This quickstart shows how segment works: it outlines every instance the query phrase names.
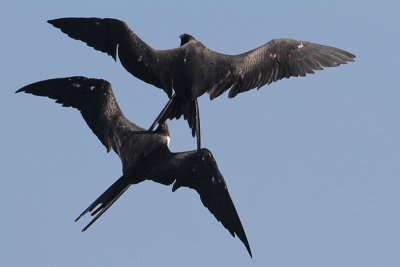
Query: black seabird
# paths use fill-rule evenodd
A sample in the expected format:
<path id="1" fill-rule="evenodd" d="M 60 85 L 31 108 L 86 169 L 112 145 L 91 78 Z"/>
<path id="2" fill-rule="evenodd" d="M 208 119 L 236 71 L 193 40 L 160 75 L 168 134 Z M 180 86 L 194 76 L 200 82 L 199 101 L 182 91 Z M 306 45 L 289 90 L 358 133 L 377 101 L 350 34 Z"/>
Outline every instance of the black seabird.
<path id="1" fill-rule="evenodd" d="M 116 19 L 104 18 L 61 18 L 47 21 L 72 38 L 83 41 L 88 45 L 110 55 L 116 60 L 117 52 L 120 60 L 125 69 L 136 77 L 165 91 L 170 99 L 150 128 L 151 131 L 157 123 L 169 118 L 178 118 L 183 114 L 192 130 L 192 135 L 197 135 L 197 148 L 201 149 L 200 122 L 197 98 L 206 92 L 210 93 L 210 99 L 217 97 L 229 89 L 229 98 L 234 97 L 238 94 L 292 76 L 304 76 L 324 67 L 332 67 L 344 64 L 348 61 L 354 61 L 355 55 L 341 49 L 309 42 L 290 39 L 274 39 L 262 46 L 250 51 L 237 55 L 229 55 L 218 53 L 209 49 L 189 34 L 181 34 L 181 47 L 168 50 L 156 50 L 139 38 L 128 26 L 125 22 Z"/>
<path id="2" fill-rule="evenodd" d="M 73 107 L 79 110 L 88 125 L 108 151 L 112 149 L 119 155 L 123 166 L 123 175 L 98 198 L 78 217 L 76 221 L 88 212 L 95 217 L 82 231 L 87 229 L 133 184 L 148 180 L 167 185 L 174 183 L 172 189 L 174 191 L 183 186 L 191 188 L 197 191 L 203 204 L 223 225 L 233 236 L 237 235 L 243 243 L 251 256 L 252 255 L 247 238 L 239 217 L 230 196 L 224 179 L 211 152 L 207 149 L 176 153 L 172 153 L 168 148 L 169 136 L 167 120 L 159 125 L 155 131 L 148 131 L 129 121 L 121 111 L 113 93 L 110 83 L 101 79 L 94 79 L 76 76 L 78 77 L 61 78 L 42 81 L 25 86 L 17 91 L 51 98 L 66 107 Z"/>

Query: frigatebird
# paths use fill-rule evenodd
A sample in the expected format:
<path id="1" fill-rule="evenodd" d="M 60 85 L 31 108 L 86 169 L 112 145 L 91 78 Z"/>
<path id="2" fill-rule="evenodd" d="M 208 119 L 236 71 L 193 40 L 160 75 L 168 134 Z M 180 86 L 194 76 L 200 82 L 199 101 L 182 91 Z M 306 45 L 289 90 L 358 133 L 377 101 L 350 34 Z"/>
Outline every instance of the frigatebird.
<path id="1" fill-rule="evenodd" d="M 82 231 L 87 230 L 132 184 L 136 184 L 146 180 L 150 180 L 166 185 L 173 184 L 172 192 L 183 186 L 194 189 L 199 193 L 202 203 L 233 236 L 237 235 L 246 248 L 251 257 L 251 250 L 244 230 L 237 212 L 232 201 L 224 179 L 211 152 L 205 148 L 198 150 L 177 153 L 173 153 L 168 149 L 169 140 L 168 119 L 160 124 L 156 130 L 146 130 L 131 122 L 124 116 L 114 96 L 110 83 L 104 80 L 75 76 L 75 77 L 51 79 L 27 85 L 16 92 L 24 92 L 39 96 L 46 96 L 67 107 L 72 107 L 79 110 L 89 127 L 106 148 L 108 153 L 112 148 L 122 160 L 123 172 L 122 176 L 88 207 L 76 220 L 77 221 L 84 215 L 89 212 L 95 217 Z"/>
<path id="2" fill-rule="evenodd" d="M 197 148 L 201 149 L 200 122 L 197 98 L 206 92 L 210 94 L 210 99 L 217 97 L 229 89 L 229 98 L 233 98 L 238 94 L 292 76 L 303 76 L 314 73 L 314 70 L 321 70 L 325 67 L 333 67 L 350 61 L 354 61 L 355 55 L 337 48 L 304 41 L 282 38 L 273 40 L 253 50 L 237 55 L 227 55 L 216 52 L 208 48 L 189 34 L 180 34 L 181 46 L 177 48 L 168 50 L 156 50 L 139 38 L 128 26 L 125 22 L 116 19 L 104 18 L 62 18 L 47 21 L 73 38 L 84 42 L 95 49 L 107 53 L 116 60 L 117 54 L 124 68 L 137 78 L 164 90 L 170 99 L 150 128 L 151 131 L 159 121 L 161 122 L 168 118 L 179 118 L 182 114 L 192 129 L 192 135 L 197 135 Z"/>

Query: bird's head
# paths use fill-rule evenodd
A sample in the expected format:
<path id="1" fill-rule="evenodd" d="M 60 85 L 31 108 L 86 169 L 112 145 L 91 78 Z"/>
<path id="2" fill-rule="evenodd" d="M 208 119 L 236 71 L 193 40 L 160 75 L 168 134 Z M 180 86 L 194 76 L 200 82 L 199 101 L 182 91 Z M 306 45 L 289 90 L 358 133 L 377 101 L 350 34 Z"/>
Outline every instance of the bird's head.
<path id="1" fill-rule="evenodd" d="M 161 122 L 157 128 L 156 127 L 155 133 L 161 135 L 166 138 L 167 142 L 167 146 L 169 146 L 170 139 L 170 135 L 168 127 L 168 119 L 166 119 L 162 124 Z"/>
<path id="2" fill-rule="evenodd" d="M 169 137 L 170 135 L 168 127 L 168 119 L 165 120 L 165 121 L 159 124 L 155 131 L 156 132 L 159 134 L 161 134 Z"/>
<path id="3" fill-rule="evenodd" d="M 181 42 L 180 46 L 182 46 L 187 43 L 191 41 L 196 41 L 196 39 L 192 36 L 189 34 L 185 34 L 187 33 L 183 34 L 182 34 L 179 36 L 181 40 Z"/>

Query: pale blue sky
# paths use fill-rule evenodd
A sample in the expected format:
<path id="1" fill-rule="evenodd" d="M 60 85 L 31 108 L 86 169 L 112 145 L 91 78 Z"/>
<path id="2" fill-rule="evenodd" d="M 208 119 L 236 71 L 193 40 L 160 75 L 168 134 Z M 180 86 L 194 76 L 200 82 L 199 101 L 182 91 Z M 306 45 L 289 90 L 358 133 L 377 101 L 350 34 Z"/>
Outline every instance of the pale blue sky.
<path id="1" fill-rule="evenodd" d="M 314 266 L 400 266 L 400 122 L 399 115 L 400 109 L 399 4 L 395 1 L 200 1 L 193 3 L 186 1 L 36 1 L 22 2 L 6 0 L 0 10 L 2 88 L 0 92 L 2 124 L 0 161 L 3 172 L 0 182 L 1 223 L 0 232 L 0 266 Z M 107 79 L 112 85 L 125 116 L 142 127 L 148 127 L 168 100 L 164 92 L 133 77 L 110 57 L 68 37 L 48 24 L 47 20 L 66 16 L 111 17 L 123 20 L 146 42 L 159 50 L 179 46 L 179 33 L 190 33 L 213 50 L 230 54 L 240 53 L 252 49 L 278 37 L 288 37 L 339 47 L 355 54 L 357 58 L 355 63 L 325 70 L 304 78 L 292 78 L 228 99 L 226 94 L 210 102 L 207 95 L 200 98 L 202 144 L 212 151 L 224 176 L 246 232 L 254 257 L 250 258 L 239 239 L 231 237 L 227 230 L 204 208 L 196 192 L 185 188 L 172 193 L 170 187 L 148 182 L 131 187 L 102 218 L 85 233 L 79 232 L 89 220 L 88 215 L 77 224 L 72 220 L 121 175 L 121 163 L 114 153 L 107 153 L 76 110 L 63 108 L 49 99 L 14 93 L 20 87 L 40 80 L 77 75 Z M 170 122 L 171 151 L 193 150 L 196 145 L 184 120 Z"/>

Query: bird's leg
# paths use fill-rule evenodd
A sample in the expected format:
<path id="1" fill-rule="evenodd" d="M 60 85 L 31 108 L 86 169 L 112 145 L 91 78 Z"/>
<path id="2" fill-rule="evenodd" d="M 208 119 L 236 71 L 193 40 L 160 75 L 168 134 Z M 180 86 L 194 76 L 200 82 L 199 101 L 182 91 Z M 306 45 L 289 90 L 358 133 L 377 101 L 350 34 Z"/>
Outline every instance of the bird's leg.
<path id="1" fill-rule="evenodd" d="M 195 101 L 195 105 L 196 119 L 196 129 L 197 145 L 197 151 L 200 151 L 201 147 L 201 143 L 200 126 L 200 119 L 199 114 L 198 101 L 196 97 Z"/>
<path id="2" fill-rule="evenodd" d="M 150 125 L 149 131 L 152 131 L 157 123 L 159 123 L 161 118 L 163 117 L 166 111 L 170 106 L 173 100 L 174 100 L 175 95 L 175 93 L 165 106 L 160 113 L 156 119 L 151 126 Z"/>

